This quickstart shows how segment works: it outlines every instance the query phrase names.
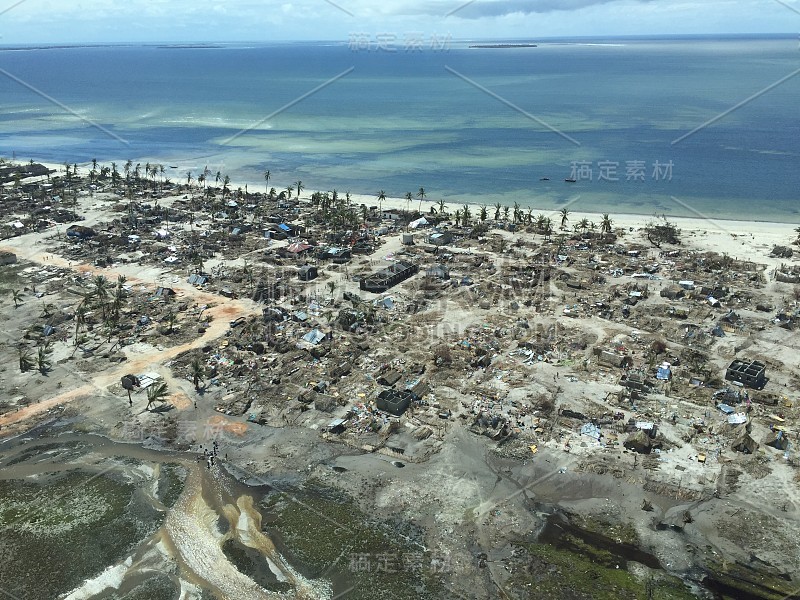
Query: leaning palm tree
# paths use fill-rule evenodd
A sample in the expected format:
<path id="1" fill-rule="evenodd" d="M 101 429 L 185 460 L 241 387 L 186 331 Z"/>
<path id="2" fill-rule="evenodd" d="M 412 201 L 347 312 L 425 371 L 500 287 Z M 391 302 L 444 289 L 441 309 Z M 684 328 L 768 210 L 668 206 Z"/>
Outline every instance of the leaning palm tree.
<path id="1" fill-rule="evenodd" d="M 23 294 L 21 290 L 12 290 L 12 299 L 16 308 L 19 308 L 18 307 L 22 300 L 23 296 Z"/>
<path id="2" fill-rule="evenodd" d="M 205 369 L 202 362 L 199 357 L 195 357 L 190 364 L 190 372 L 195 390 L 199 390 L 199 385 L 205 376 Z"/>
<path id="3" fill-rule="evenodd" d="M 169 394 L 167 385 L 164 381 L 159 383 L 155 383 L 147 388 L 147 399 L 148 401 L 146 409 L 149 410 L 152 405 L 157 402 L 165 402 Z"/>
<path id="4" fill-rule="evenodd" d="M 565 229 L 569 218 L 568 219 L 570 212 L 567 208 L 563 208 L 560 210 L 561 220 L 561 229 Z"/>

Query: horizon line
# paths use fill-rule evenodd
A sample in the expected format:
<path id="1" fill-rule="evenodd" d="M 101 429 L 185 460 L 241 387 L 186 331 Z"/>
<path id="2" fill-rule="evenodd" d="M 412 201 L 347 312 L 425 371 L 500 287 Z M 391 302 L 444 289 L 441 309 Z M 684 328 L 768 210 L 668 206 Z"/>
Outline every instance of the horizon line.
<path id="1" fill-rule="evenodd" d="M 766 38 L 777 39 L 797 39 L 797 32 L 786 32 L 749 32 L 701 33 L 670 33 L 624 34 L 572 35 L 554 35 L 535 37 L 466 37 L 452 38 L 452 42 L 507 42 L 524 41 L 528 42 L 566 40 L 642 40 L 687 39 L 762 39 Z M 254 40 L 166 40 L 92 41 L 66 41 L 60 42 L 34 41 L 15 43 L 0 43 L 0 48 L 36 49 L 41 48 L 62 48 L 124 46 L 160 46 L 164 45 L 179 46 L 244 45 L 306 44 L 325 43 L 347 44 L 349 40 L 340 38 L 316 39 Z"/>

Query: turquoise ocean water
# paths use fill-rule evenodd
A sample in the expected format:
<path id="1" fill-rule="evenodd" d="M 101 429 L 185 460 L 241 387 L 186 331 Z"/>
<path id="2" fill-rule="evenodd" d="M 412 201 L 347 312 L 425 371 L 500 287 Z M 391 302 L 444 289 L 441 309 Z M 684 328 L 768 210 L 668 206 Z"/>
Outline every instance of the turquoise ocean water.
<path id="1" fill-rule="evenodd" d="M 263 170 L 272 171 L 270 185 L 280 188 L 301 179 L 307 188 L 400 196 L 424 186 L 431 201 L 519 204 L 549 210 L 569 203 L 572 210 L 703 215 L 748 219 L 800 221 L 800 49 L 796 37 L 744 38 L 541 40 L 535 48 L 473 49 L 470 43 L 446 40 L 407 49 L 401 39 L 382 48 L 374 39 L 364 43 L 231 44 L 205 47 L 123 46 L 0 49 L 0 156 L 65 162 L 158 162 L 178 167 L 168 171 L 174 181 L 207 167 L 230 175 L 234 181 L 263 185 Z"/>

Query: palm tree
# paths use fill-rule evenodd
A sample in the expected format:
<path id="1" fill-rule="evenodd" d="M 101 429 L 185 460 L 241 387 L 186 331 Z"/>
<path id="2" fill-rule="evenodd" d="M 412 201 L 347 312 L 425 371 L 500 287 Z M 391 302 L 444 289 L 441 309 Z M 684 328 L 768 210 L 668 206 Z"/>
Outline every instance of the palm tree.
<path id="1" fill-rule="evenodd" d="M 513 213 L 513 222 L 516 224 L 520 219 L 520 206 L 518 202 L 514 202 Z"/>
<path id="2" fill-rule="evenodd" d="M 455 212 L 454 216 L 455 226 L 458 228 L 462 217 L 462 213 L 461 209 L 457 209 Z"/>
<path id="3" fill-rule="evenodd" d="M 561 220 L 561 224 L 560 228 L 565 230 L 570 212 L 566 207 L 560 210 Z"/>
<path id="4" fill-rule="evenodd" d="M 21 290 L 12 290 L 12 299 L 14 303 L 15 307 L 15 309 L 18 308 L 18 307 L 22 300 L 23 294 Z"/>
<path id="5" fill-rule="evenodd" d="M 336 288 L 336 283 L 333 281 L 328 281 L 326 285 L 331 295 L 332 296 L 333 296 L 335 288 Z"/>
<path id="6" fill-rule="evenodd" d="M 413 197 L 412 193 L 407 191 L 404 197 L 407 201 L 406 206 L 406 213 L 408 213 L 408 208 Z"/>
<path id="7" fill-rule="evenodd" d="M 164 381 L 159 383 L 155 383 L 147 388 L 147 399 L 148 401 L 146 409 L 150 410 L 151 405 L 157 402 L 165 402 L 168 395 L 168 386 Z"/>
<path id="8" fill-rule="evenodd" d="M 418 212 L 421 213 L 421 204 L 424 199 L 426 195 L 426 193 L 423 187 L 420 187 L 417 193 L 417 195 L 420 199 L 419 205 Z"/>
<path id="9" fill-rule="evenodd" d="M 495 221 L 499 221 L 502 207 L 500 203 L 499 202 L 494 205 L 495 209 L 495 214 L 494 219 Z"/>
<path id="10" fill-rule="evenodd" d="M 510 210 L 510 207 L 508 206 L 504 206 L 503 209 L 503 218 L 507 223 L 508 219 Z"/>
<path id="11" fill-rule="evenodd" d="M 291 199 L 294 189 L 293 185 L 289 185 L 286 189 L 288 199 Z"/>
<path id="12" fill-rule="evenodd" d="M 196 391 L 199 390 L 199 384 L 205 376 L 205 369 L 202 362 L 199 357 L 195 357 L 190 364 L 190 371 L 194 387 Z"/>
<path id="13" fill-rule="evenodd" d="M 33 367 L 33 361 L 31 357 L 30 349 L 23 346 L 18 347 L 19 363 L 20 372 L 25 373 Z"/>
<path id="14" fill-rule="evenodd" d="M 446 205 L 444 200 L 440 199 L 438 203 L 439 209 L 439 211 L 438 211 L 440 215 L 444 215 L 446 212 Z"/>
<path id="15" fill-rule="evenodd" d="M 82 301 L 76 308 L 74 317 L 76 325 L 75 328 L 75 339 L 74 343 L 76 347 L 78 344 L 78 337 L 80 328 L 84 326 L 86 321 L 87 309 Z"/>
<path id="16" fill-rule="evenodd" d="M 577 225 L 577 227 L 585 234 L 589 227 L 589 221 L 587 218 L 583 218 Z"/>
<path id="17" fill-rule="evenodd" d="M 552 234 L 552 221 L 549 217 L 545 217 L 543 225 L 543 232 L 546 239 L 549 240 Z"/>
<path id="18" fill-rule="evenodd" d="M 37 358 L 37 367 L 41 374 L 44 375 L 47 373 L 50 367 L 49 355 L 52 351 L 47 345 L 38 347 Z"/>
<path id="19" fill-rule="evenodd" d="M 605 237 L 606 234 L 611 233 L 613 226 L 613 222 L 608 213 L 602 214 L 601 231 L 601 236 Z"/>
<path id="20" fill-rule="evenodd" d="M 488 216 L 488 213 L 486 205 L 482 205 L 479 216 L 481 222 L 485 222 Z"/>
<path id="21" fill-rule="evenodd" d="M 471 213 L 468 205 L 464 203 L 462 213 L 462 226 L 466 227 L 468 224 L 471 217 Z"/>
<path id="22" fill-rule="evenodd" d="M 264 171 L 265 189 L 265 194 L 268 193 L 268 183 L 271 177 L 271 175 L 270 170 L 266 170 Z"/>
<path id="23" fill-rule="evenodd" d="M 299 200 L 301 191 L 305 188 L 304 187 L 302 183 L 303 182 L 299 180 L 295 183 L 296 195 L 298 200 Z"/>
<path id="24" fill-rule="evenodd" d="M 103 314 L 103 318 L 105 318 L 106 310 L 106 303 L 108 296 L 108 280 L 102 275 L 97 275 L 92 280 L 94 287 L 93 295 L 101 307 Z"/>

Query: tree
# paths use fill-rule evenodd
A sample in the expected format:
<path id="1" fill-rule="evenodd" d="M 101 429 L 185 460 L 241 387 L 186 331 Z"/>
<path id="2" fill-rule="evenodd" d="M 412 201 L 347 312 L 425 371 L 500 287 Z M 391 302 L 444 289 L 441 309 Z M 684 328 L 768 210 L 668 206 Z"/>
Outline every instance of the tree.
<path id="1" fill-rule="evenodd" d="M 585 234 L 589 227 L 589 220 L 586 218 L 584 218 L 577 224 L 580 230 Z"/>
<path id="2" fill-rule="evenodd" d="M 82 301 L 76 308 L 74 317 L 75 321 L 75 338 L 74 343 L 76 347 L 78 344 L 78 340 L 79 332 L 80 328 L 84 326 L 86 321 L 87 309 Z"/>
<path id="3" fill-rule="evenodd" d="M 268 193 L 268 186 L 271 175 L 270 170 L 266 170 L 264 171 L 265 189 L 265 193 L 269 194 Z"/>
<path id="4" fill-rule="evenodd" d="M 150 385 L 147 389 L 147 399 L 148 401 L 146 409 L 149 410 L 152 405 L 157 402 L 165 402 L 169 394 L 167 385 L 164 381 Z"/>
<path id="5" fill-rule="evenodd" d="M 462 213 L 461 209 L 457 209 L 455 212 L 454 216 L 455 226 L 459 227 L 462 217 Z"/>
<path id="6" fill-rule="evenodd" d="M 410 201 L 411 201 L 413 197 L 413 196 L 411 192 L 406 192 L 405 196 L 404 197 L 406 200 L 406 214 L 409 210 Z"/>
<path id="7" fill-rule="evenodd" d="M 380 190 L 378 194 L 377 195 L 377 199 L 379 203 L 379 211 L 383 212 L 382 211 L 382 202 L 386 200 L 386 195 L 384 190 Z"/>
<path id="8" fill-rule="evenodd" d="M 18 308 L 19 304 L 22 302 L 23 294 L 21 290 L 12 290 L 12 299 L 14 303 L 15 307 L 15 309 Z"/>
<path id="9" fill-rule="evenodd" d="M 662 243 L 667 243 L 676 245 L 680 244 L 680 231 L 674 224 L 669 222 L 663 215 L 659 220 L 649 222 L 645 227 L 645 233 L 648 240 L 655 247 L 660 248 Z"/>
<path id="10" fill-rule="evenodd" d="M 468 203 L 463 205 L 462 216 L 462 226 L 466 227 L 468 225 L 471 218 L 471 214 Z"/>
<path id="11" fill-rule="evenodd" d="M 494 221 L 499 221 L 502 208 L 502 206 L 499 202 L 494 205 L 495 211 Z"/>
<path id="12" fill-rule="evenodd" d="M 562 208 L 560 211 L 561 219 L 561 223 L 560 228 L 564 230 L 569 219 L 569 217 L 568 219 L 570 212 L 567 208 Z"/>
<path id="13" fill-rule="evenodd" d="M 37 354 L 37 367 L 41 374 L 44 375 L 49 371 L 51 365 L 49 360 L 49 356 L 52 352 L 52 351 L 47 344 L 44 346 L 39 346 Z"/>
<path id="14" fill-rule="evenodd" d="M 510 207 L 508 206 L 504 206 L 503 209 L 503 218 L 507 223 L 508 219 L 510 210 Z"/>
<path id="15" fill-rule="evenodd" d="M 335 288 L 336 288 L 336 283 L 333 281 L 328 281 L 326 285 L 331 295 L 332 296 L 333 296 Z"/>
<path id="16" fill-rule="evenodd" d="M 601 231 L 601 237 L 606 237 L 604 236 L 612 232 L 613 222 L 608 213 L 602 214 Z"/>
<path id="17" fill-rule="evenodd" d="M 446 214 L 446 205 L 444 200 L 440 199 L 438 203 L 439 208 L 438 212 L 441 216 L 442 215 Z"/>
<path id="18" fill-rule="evenodd" d="M 190 364 L 190 372 L 195 390 L 199 390 L 199 384 L 205 376 L 205 369 L 202 362 L 199 357 L 195 357 Z"/>
<path id="19" fill-rule="evenodd" d="M 424 199 L 426 195 L 426 193 L 423 187 L 420 187 L 417 193 L 417 195 L 420 199 L 418 212 L 421 212 L 421 204 Z"/>
<path id="20" fill-rule="evenodd" d="M 294 185 L 294 186 L 296 190 L 296 196 L 299 201 L 301 191 L 305 188 L 304 187 L 302 183 L 302 181 L 298 180 Z"/>
<path id="21" fill-rule="evenodd" d="M 486 205 L 483 205 L 480 210 L 479 219 L 480 217 L 481 222 L 485 222 L 488 216 L 488 213 Z"/>
<path id="22" fill-rule="evenodd" d="M 30 370 L 33 366 L 33 361 L 31 357 L 30 349 L 21 346 L 18 347 L 19 363 L 20 372 L 24 373 Z"/>
<path id="23" fill-rule="evenodd" d="M 548 241 L 551 237 L 553 231 L 552 226 L 552 221 L 549 217 L 545 217 L 543 224 L 543 234 Z"/>

